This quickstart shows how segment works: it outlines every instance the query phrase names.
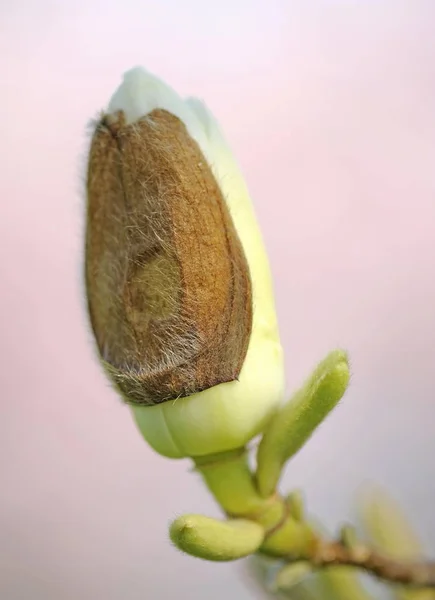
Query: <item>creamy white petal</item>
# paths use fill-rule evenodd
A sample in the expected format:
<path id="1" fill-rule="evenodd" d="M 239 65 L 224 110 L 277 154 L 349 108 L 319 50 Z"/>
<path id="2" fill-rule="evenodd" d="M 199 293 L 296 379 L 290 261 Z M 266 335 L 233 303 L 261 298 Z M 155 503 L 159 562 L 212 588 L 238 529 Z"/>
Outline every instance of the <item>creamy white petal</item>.
<path id="1" fill-rule="evenodd" d="M 186 126 L 190 135 L 197 141 L 207 158 L 209 153 L 206 137 L 202 126 L 196 114 L 172 88 L 142 67 L 138 66 L 125 73 L 122 82 L 109 101 L 107 112 L 112 114 L 122 110 L 126 117 L 127 123 L 133 123 L 156 109 L 163 109 L 178 117 Z"/>

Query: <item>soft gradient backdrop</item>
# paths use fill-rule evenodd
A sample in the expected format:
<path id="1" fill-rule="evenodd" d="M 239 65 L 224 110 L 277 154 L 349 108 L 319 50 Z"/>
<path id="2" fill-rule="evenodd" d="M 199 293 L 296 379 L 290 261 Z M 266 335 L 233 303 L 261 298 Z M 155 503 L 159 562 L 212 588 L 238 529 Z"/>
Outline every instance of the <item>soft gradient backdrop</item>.
<path id="1" fill-rule="evenodd" d="M 154 455 L 137 434 L 129 414 L 109 388 L 96 361 L 87 322 L 82 281 L 83 183 L 88 141 L 86 124 L 104 105 L 126 69 L 140 63 L 167 80 L 182 93 L 202 96 L 219 118 L 246 174 L 270 254 L 287 366 L 289 393 L 327 351 L 340 344 L 351 352 L 354 379 L 345 400 L 287 470 L 284 487 L 303 486 L 310 507 L 331 529 L 350 516 L 356 492 L 365 481 L 385 483 L 412 515 L 430 550 L 435 551 L 435 381 L 435 5 L 433 1 L 221 0 L 148 1 L 132 0 L 4 0 L 0 5 L 1 191 L 1 240 L 0 599 L 7 600 L 119 600 L 261 598 L 261 593 L 244 581 L 242 566 L 208 564 L 178 554 L 166 539 L 168 522 L 183 511 L 220 514 L 186 461 L 172 462 Z"/>

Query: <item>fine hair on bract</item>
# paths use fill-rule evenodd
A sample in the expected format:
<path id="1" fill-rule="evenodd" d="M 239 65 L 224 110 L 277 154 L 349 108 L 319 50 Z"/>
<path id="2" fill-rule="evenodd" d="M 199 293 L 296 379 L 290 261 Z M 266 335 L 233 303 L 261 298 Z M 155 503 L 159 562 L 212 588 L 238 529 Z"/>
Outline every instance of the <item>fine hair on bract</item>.
<path id="1" fill-rule="evenodd" d="M 134 404 L 151 405 L 196 393 L 222 383 L 237 379 L 247 352 L 252 326 L 252 293 L 248 263 L 221 190 L 199 145 L 190 135 L 182 120 L 166 110 L 157 108 L 132 123 L 127 122 L 124 113 L 104 114 L 96 125 L 91 145 L 87 183 L 86 282 L 91 322 L 103 364 L 126 401 Z"/>

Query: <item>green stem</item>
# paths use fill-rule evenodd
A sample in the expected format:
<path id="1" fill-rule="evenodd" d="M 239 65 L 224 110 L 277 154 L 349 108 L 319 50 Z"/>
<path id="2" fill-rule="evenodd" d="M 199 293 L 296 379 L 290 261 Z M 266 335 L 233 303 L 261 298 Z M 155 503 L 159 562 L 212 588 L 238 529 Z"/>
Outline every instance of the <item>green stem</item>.
<path id="1" fill-rule="evenodd" d="M 227 514 L 233 517 L 245 517 L 261 510 L 266 501 L 259 494 L 256 488 L 254 478 L 249 467 L 246 449 L 240 448 L 236 450 L 195 458 L 195 467 L 201 474 L 207 486 L 219 504 Z"/>
<path id="2" fill-rule="evenodd" d="M 257 490 L 254 476 L 250 469 L 245 448 L 241 448 L 233 451 L 195 458 L 196 468 L 201 474 L 210 491 L 227 515 L 233 518 L 242 518 L 251 520 L 263 526 L 267 535 L 260 549 L 269 555 L 280 556 L 294 555 L 299 556 L 304 556 L 310 552 L 316 539 L 310 526 L 292 515 L 286 500 L 276 493 L 266 498 L 262 497 Z"/>

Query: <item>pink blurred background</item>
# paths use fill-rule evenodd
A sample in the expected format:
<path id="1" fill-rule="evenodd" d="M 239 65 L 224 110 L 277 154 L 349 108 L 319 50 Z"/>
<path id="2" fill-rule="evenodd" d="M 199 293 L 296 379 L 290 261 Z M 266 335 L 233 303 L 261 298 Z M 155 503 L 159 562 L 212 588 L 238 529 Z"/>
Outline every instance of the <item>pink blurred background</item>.
<path id="1" fill-rule="evenodd" d="M 435 3 L 428 1 L 225 0 L 213 3 L 196 0 L 175 1 L 19 0 L 0 4 L 1 162 L 1 369 L 2 395 L 0 429 L 0 598 L 6 600 L 120 600 L 256 598 L 261 594 L 244 582 L 239 565 L 213 565 L 185 557 L 172 548 L 167 537 L 167 523 L 182 512 L 220 514 L 186 461 L 174 462 L 158 457 L 142 442 L 128 413 L 108 386 L 95 359 L 86 316 L 82 281 L 83 187 L 87 147 L 86 123 L 103 107 L 126 69 L 140 63 L 164 78 L 182 93 L 203 97 L 220 120 L 247 177 L 270 254 L 273 269 L 290 392 L 329 349 L 344 345 L 352 354 L 353 380 L 345 400 L 288 468 L 282 488 L 304 487 L 310 509 L 332 529 L 351 515 L 355 497 L 362 484 L 375 480 L 388 487 L 413 516 L 429 551 L 435 552 L 435 408 L 433 371 L 435 360 Z"/>

